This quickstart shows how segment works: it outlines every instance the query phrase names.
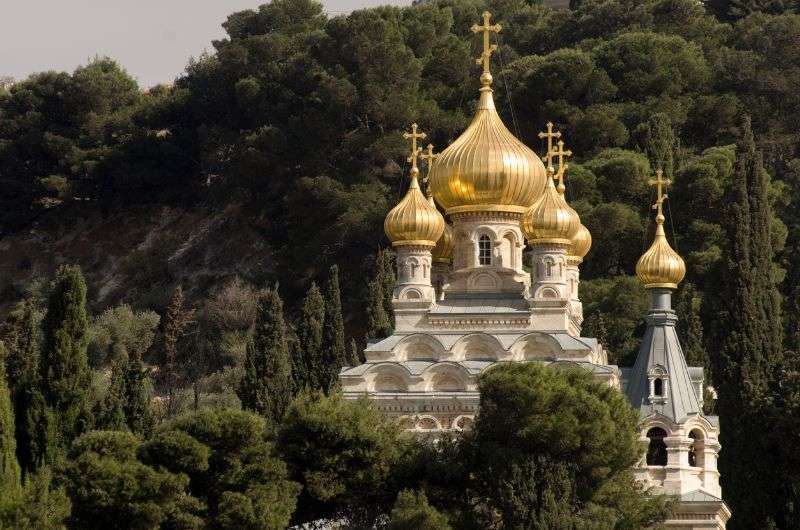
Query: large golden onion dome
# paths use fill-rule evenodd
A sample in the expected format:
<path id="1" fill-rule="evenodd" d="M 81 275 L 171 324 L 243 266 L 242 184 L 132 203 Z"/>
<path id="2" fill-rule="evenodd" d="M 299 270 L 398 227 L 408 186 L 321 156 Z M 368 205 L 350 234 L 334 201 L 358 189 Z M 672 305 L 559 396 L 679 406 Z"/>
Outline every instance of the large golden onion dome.
<path id="1" fill-rule="evenodd" d="M 418 245 L 434 247 L 444 231 L 445 223 L 443 216 L 426 198 L 421 191 L 418 182 L 418 169 L 413 167 L 411 173 L 411 184 L 404 198 L 387 214 L 384 224 L 385 233 L 395 247 L 400 246 Z"/>
<path id="2" fill-rule="evenodd" d="M 556 190 L 552 178 L 549 178 L 544 193 L 538 201 L 525 212 L 522 221 L 522 230 L 529 244 L 554 244 L 570 246 L 581 225 L 578 214 L 566 202 L 563 196 Z"/>
<path id="3" fill-rule="evenodd" d="M 453 230 L 451 226 L 445 222 L 442 234 L 438 240 L 435 247 L 432 252 L 433 262 L 442 263 L 450 263 L 453 253 L 454 247 L 453 234 Z M 431 206 L 436 207 L 433 197 L 429 195 L 428 199 Z"/>
<path id="4" fill-rule="evenodd" d="M 581 223 L 577 232 L 571 239 L 571 245 L 569 251 L 569 257 L 580 263 L 590 250 L 592 243 L 592 236 L 588 229 Z"/>
<path id="5" fill-rule="evenodd" d="M 496 46 L 489 46 L 489 32 L 500 32 L 500 25 L 489 26 L 489 13 L 484 13 L 484 26 L 473 26 L 473 31 L 484 33 L 484 54 L 478 59 L 484 66 L 479 104 L 472 122 L 462 134 L 439 155 L 432 167 L 430 185 L 436 201 L 443 206 L 448 214 L 469 211 L 505 211 L 524 213 L 541 195 L 544 190 L 547 178 L 545 168 L 540 158 L 519 140 L 506 128 L 497 112 L 490 87 L 492 79 L 489 69 L 489 59 Z"/>
<path id="6" fill-rule="evenodd" d="M 636 266 L 636 273 L 640 280 L 645 284 L 645 288 L 664 288 L 675 289 L 685 276 L 686 270 L 684 261 L 681 257 L 668 243 L 663 226 L 664 218 L 662 207 L 663 202 L 667 197 L 662 191 L 662 186 L 671 183 L 668 179 L 662 179 L 662 173 L 658 171 L 656 180 L 651 181 L 651 184 L 657 185 L 657 201 L 653 208 L 657 209 L 655 238 L 651 246 L 639 259 Z"/>

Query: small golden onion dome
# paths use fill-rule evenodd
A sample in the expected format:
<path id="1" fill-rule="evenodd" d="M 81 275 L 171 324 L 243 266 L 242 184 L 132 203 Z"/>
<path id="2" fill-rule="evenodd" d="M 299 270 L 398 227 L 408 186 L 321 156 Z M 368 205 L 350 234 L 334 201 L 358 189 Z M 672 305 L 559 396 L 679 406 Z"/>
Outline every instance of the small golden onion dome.
<path id="1" fill-rule="evenodd" d="M 443 232 L 432 252 L 433 261 L 439 263 L 450 263 L 453 253 L 454 246 L 453 237 L 453 232 L 452 228 L 449 224 L 445 224 Z"/>
<path id="2" fill-rule="evenodd" d="M 496 110 L 491 90 L 487 85 L 481 88 L 480 101 L 475 115 L 470 125 L 451 145 L 440 154 L 432 166 L 430 184 L 432 192 L 437 202 L 444 207 L 448 214 L 467 211 L 509 211 L 521 214 L 543 194 L 547 177 L 545 168 L 540 158 L 507 130 Z"/>
<path id="3" fill-rule="evenodd" d="M 571 237 L 571 245 L 569 252 L 570 257 L 579 263 L 582 262 L 583 258 L 588 254 L 592 244 L 592 237 L 590 231 L 581 222 L 575 235 Z"/>
<path id="4" fill-rule="evenodd" d="M 548 178 L 548 182 L 544 193 L 537 203 L 530 207 L 523 217 L 522 222 L 522 231 L 530 244 L 555 244 L 570 246 L 581 225 L 578 214 L 566 202 L 563 196 L 556 190 L 552 178 Z"/>
<path id="5" fill-rule="evenodd" d="M 636 269 L 637 276 L 645 284 L 645 288 L 663 288 L 676 289 L 678 284 L 684 278 L 686 270 L 684 261 L 669 244 L 666 238 L 663 226 L 664 217 L 660 213 L 656 219 L 657 226 L 654 241 L 650 247 L 637 262 Z"/>
<path id="6" fill-rule="evenodd" d="M 415 166 L 411 172 L 411 184 L 404 198 L 386 216 L 384 224 L 385 233 L 395 247 L 415 245 L 434 247 L 444 231 L 445 223 L 443 216 L 425 197 L 421 192 L 418 181 L 418 171 Z"/>

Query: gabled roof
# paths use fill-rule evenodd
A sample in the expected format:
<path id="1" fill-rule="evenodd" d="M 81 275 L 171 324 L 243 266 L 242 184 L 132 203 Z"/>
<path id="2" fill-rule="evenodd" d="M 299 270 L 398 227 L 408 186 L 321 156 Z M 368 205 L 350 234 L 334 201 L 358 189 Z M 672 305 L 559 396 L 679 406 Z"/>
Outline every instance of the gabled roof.
<path id="1" fill-rule="evenodd" d="M 647 329 L 635 363 L 630 372 L 626 372 L 627 382 L 626 392 L 632 405 L 640 411 L 642 416 L 658 413 L 668 417 L 678 423 L 691 414 L 702 414 L 702 408 L 694 389 L 692 379 L 675 328 L 677 317 L 673 310 L 653 309 L 646 315 Z M 651 399 L 650 390 L 650 375 L 661 373 L 665 374 L 661 377 L 665 380 L 663 399 Z"/>

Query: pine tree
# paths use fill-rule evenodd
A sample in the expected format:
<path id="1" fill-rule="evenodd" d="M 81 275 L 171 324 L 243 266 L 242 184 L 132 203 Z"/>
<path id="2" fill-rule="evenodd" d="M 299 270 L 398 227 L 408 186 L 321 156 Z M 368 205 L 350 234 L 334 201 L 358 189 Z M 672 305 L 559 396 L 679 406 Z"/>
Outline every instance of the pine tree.
<path id="1" fill-rule="evenodd" d="M 338 375 L 341 369 L 346 363 L 347 352 L 345 347 L 344 328 L 342 312 L 338 267 L 334 264 L 330 269 L 328 282 L 325 294 L 325 318 L 323 330 L 323 348 L 324 378 L 322 382 L 322 388 L 328 394 L 338 383 Z"/>
<path id="2" fill-rule="evenodd" d="M 248 341 L 245 362 L 245 372 L 239 390 L 239 395 L 243 408 L 257 412 L 271 420 L 276 424 L 281 420 L 292 397 L 291 362 L 289 357 L 283 312 L 283 304 L 276 289 L 268 289 L 261 296 L 258 303 L 258 316 L 252 333 Z"/>
<path id="3" fill-rule="evenodd" d="M 48 425 L 48 450 L 66 448 L 72 440 L 84 431 L 90 421 L 87 409 L 87 400 L 91 376 L 88 364 L 87 348 L 88 344 L 88 318 L 86 308 L 86 284 L 79 266 L 66 266 L 59 269 L 48 302 L 47 314 L 43 322 L 43 344 L 40 364 L 41 390 L 48 408 Z"/>
<path id="4" fill-rule="evenodd" d="M 181 382 L 181 376 L 183 372 L 181 366 L 181 342 L 193 318 L 194 311 L 185 307 L 185 300 L 182 288 L 179 284 L 174 290 L 163 320 L 163 338 L 162 342 L 163 364 L 162 380 L 168 399 L 167 412 L 171 417 L 177 410 L 176 393 Z"/>
<path id="5" fill-rule="evenodd" d="M 746 119 L 737 148 L 737 160 L 728 203 L 728 245 L 725 250 L 716 304 L 714 340 L 722 346 L 718 354 L 712 357 L 713 377 L 719 396 L 717 406 L 721 420 L 720 430 L 725 433 L 726 447 L 720 458 L 722 486 L 742 528 L 764 528 L 771 514 L 779 512 L 782 507 L 770 505 L 780 496 L 779 470 L 762 469 L 757 486 L 752 480 L 742 480 L 754 462 L 768 463 L 762 456 L 770 452 L 760 445 L 763 434 L 771 428 L 765 422 L 770 387 L 775 385 L 776 372 L 782 357 L 780 314 L 777 297 L 770 233 L 769 179 L 763 167 L 761 156 L 756 150 L 749 119 Z"/>
<path id="6" fill-rule="evenodd" d="M 4 344 L 0 341 L 0 493 L 10 496 L 19 491 L 21 474 L 16 452 L 15 425 L 14 415 L 11 402 L 11 393 L 7 383 L 5 367 L 5 362 L 7 353 Z"/>
<path id="7" fill-rule="evenodd" d="M 297 345 L 298 355 L 293 357 L 295 368 L 293 372 L 296 387 L 298 391 L 304 388 L 318 389 L 323 388 L 323 382 L 326 376 L 323 361 L 323 332 L 325 317 L 325 303 L 321 292 L 317 284 L 312 282 L 302 306 L 300 318 L 297 329 L 298 340 Z"/>
<path id="8" fill-rule="evenodd" d="M 16 435 L 17 457 L 24 474 L 34 471 L 45 452 L 44 447 L 47 442 L 45 426 L 46 407 L 39 385 L 40 376 L 39 365 L 41 337 L 41 311 L 36 300 L 28 299 L 18 305 L 8 318 L 3 327 L 3 338 L 6 342 L 8 353 L 7 361 L 9 382 L 16 421 Z"/>

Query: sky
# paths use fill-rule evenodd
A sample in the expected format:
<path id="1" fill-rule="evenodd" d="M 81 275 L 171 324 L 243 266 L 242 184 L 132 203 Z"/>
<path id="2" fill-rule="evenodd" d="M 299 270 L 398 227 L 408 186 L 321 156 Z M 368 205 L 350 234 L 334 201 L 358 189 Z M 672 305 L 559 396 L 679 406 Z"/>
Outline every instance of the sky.
<path id="1" fill-rule="evenodd" d="M 20 80 L 35 72 L 47 70 L 65 70 L 70 72 L 96 55 L 108 56 L 116 60 L 144 87 L 171 81 L 182 72 L 189 58 L 211 49 L 211 41 L 224 36 L 221 24 L 231 12 L 254 8 L 268 0 L 0 0 L 0 77 L 7 76 Z M 388 4 L 407 5 L 411 0 L 323 0 L 326 11 L 331 14 L 347 13 L 354 9 Z"/>

